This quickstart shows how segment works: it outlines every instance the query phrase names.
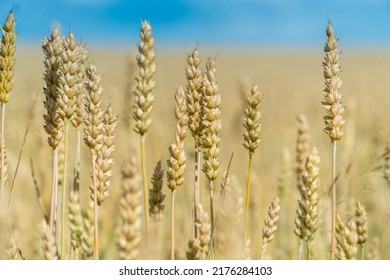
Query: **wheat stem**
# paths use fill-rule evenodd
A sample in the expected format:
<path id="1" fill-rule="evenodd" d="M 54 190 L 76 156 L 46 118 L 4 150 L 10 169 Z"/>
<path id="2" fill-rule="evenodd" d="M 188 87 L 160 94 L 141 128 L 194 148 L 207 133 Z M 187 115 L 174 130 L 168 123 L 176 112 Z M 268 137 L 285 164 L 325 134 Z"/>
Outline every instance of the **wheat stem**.
<path id="1" fill-rule="evenodd" d="M 247 236 L 247 224 L 249 208 L 250 196 L 251 185 L 251 181 L 252 163 L 253 153 L 250 152 L 249 155 L 248 175 L 247 178 L 247 186 L 246 199 L 245 206 L 244 225 L 244 247 L 245 247 Z"/>
<path id="2" fill-rule="evenodd" d="M 69 124 L 69 121 L 66 117 L 64 120 L 65 129 L 64 127 L 64 163 L 63 178 L 62 183 L 63 187 L 62 192 L 62 210 L 61 215 L 62 213 L 61 224 L 61 260 L 64 260 L 65 256 L 65 238 L 66 216 L 66 212 L 67 206 L 66 208 L 67 196 L 66 172 L 67 170 L 67 148 Z"/>
<path id="3" fill-rule="evenodd" d="M 97 189 L 96 168 L 96 155 L 94 152 L 92 155 L 92 169 L 93 175 L 92 173 L 93 181 L 93 188 L 94 196 L 93 194 L 94 204 L 94 232 L 93 251 L 94 259 L 97 260 L 99 259 L 99 251 L 98 230 L 98 212 L 97 193 Z"/>
<path id="4" fill-rule="evenodd" d="M 171 260 L 174 260 L 175 258 L 174 254 L 175 250 L 175 231 L 174 233 L 175 227 L 175 218 L 174 220 L 175 212 L 175 191 L 174 189 L 171 193 L 171 252 L 170 250 L 171 256 Z"/>
<path id="5" fill-rule="evenodd" d="M 144 196 L 144 210 L 145 214 L 146 232 L 146 236 L 149 237 L 149 206 L 148 197 L 149 199 L 147 184 L 146 166 L 145 161 L 145 133 L 140 136 L 141 156 L 141 160 L 142 176 L 143 180 Z"/>
<path id="6" fill-rule="evenodd" d="M 331 259 L 334 260 L 335 258 L 336 235 L 336 215 L 337 217 L 336 200 L 336 141 L 332 141 L 332 219 L 331 240 Z"/>

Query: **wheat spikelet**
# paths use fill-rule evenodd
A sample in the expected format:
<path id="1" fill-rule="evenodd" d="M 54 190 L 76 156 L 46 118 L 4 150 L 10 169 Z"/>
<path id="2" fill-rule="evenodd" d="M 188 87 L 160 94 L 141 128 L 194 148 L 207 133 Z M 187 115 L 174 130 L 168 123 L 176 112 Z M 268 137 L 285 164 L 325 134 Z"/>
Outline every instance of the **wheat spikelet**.
<path id="1" fill-rule="evenodd" d="M 356 222 L 354 218 L 350 219 L 347 223 L 344 223 L 339 215 L 337 216 L 336 237 L 336 253 L 337 259 L 342 260 L 349 260 L 354 259 L 358 251 L 358 246 L 357 248 L 359 238 L 358 235 Z"/>
<path id="2" fill-rule="evenodd" d="M 76 51 L 77 51 L 78 74 L 79 81 L 79 85 L 80 89 L 76 95 L 76 100 L 73 107 L 74 109 L 74 114 L 71 120 L 72 126 L 78 130 L 83 122 L 84 116 L 84 106 L 83 106 L 85 98 L 85 84 L 81 81 L 85 81 L 86 77 L 86 65 L 89 55 L 89 53 L 84 44 L 80 43 L 77 43 Z"/>
<path id="3" fill-rule="evenodd" d="M 45 259 L 48 260 L 58 260 L 58 254 L 56 245 L 55 238 L 48 225 L 44 219 L 41 226 L 43 228 L 41 229 L 42 235 L 41 234 L 42 241 L 42 247 Z"/>
<path id="4" fill-rule="evenodd" d="M 7 103 L 9 99 L 9 95 L 12 89 L 13 85 L 12 79 L 14 73 L 15 59 L 14 55 L 16 50 L 15 43 L 17 36 L 15 31 L 16 23 L 14 16 L 13 11 L 10 11 L 2 27 L 2 36 L 0 48 L 0 102 L 3 104 Z"/>
<path id="5" fill-rule="evenodd" d="M 81 65 L 78 47 L 78 45 L 75 40 L 72 32 L 70 32 L 68 36 L 62 40 L 63 50 L 61 54 L 61 58 L 62 62 L 60 70 L 62 70 L 58 72 L 59 85 L 58 92 L 59 93 L 57 101 L 59 105 L 60 110 L 59 111 L 61 118 L 71 120 L 75 111 L 75 107 L 77 102 L 78 96 L 81 90 L 82 86 L 82 82 Z"/>
<path id="6" fill-rule="evenodd" d="M 150 114 L 155 100 L 155 97 L 152 92 L 156 85 L 154 80 L 152 79 L 154 74 L 156 71 L 156 65 L 154 62 L 155 58 L 154 43 L 154 39 L 152 36 L 150 23 L 147 21 L 143 21 L 141 29 L 141 40 L 138 47 L 139 52 L 137 56 L 137 63 L 139 70 L 138 76 L 136 77 L 137 85 L 134 91 L 133 116 L 135 123 L 134 131 L 143 136 L 147 131 L 151 124 Z"/>
<path id="7" fill-rule="evenodd" d="M 85 107 L 85 112 L 86 112 L 84 121 L 85 125 L 84 131 L 85 135 L 84 140 L 86 144 L 91 150 L 93 153 L 97 153 L 102 147 L 103 143 L 103 135 L 101 132 L 104 126 L 103 119 L 103 113 L 101 107 L 101 101 L 103 90 L 100 84 L 101 82 L 101 77 L 96 72 L 96 67 L 91 63 L 86 70 L 86 78 L 87 76 L 86 87 L 87 91 Z"/>
<path id="8" fill-rule="evenodd" d="M 196 226 L 200 235 L 196 238 L 190 239 L 189 244 L 188 242 L 189 248 L 187 252 L 187 259 L 206 259 L 209 253 L 210 248 L 211 234 L 211 227 L 208 214 L 204 212 L 202 207 L 199 203 L 198 208 L 198 216 L 196 222 Z"/>
<path id="9" fill-rule="evenodd" d="M 139 252 L 138 248 L 141 240 L 141 222 L 142 206 L 141 204 L 142 188 L 138 171 L 136 167 L 136 161 L 134 156 L 132 156 L 129 161 L 124 164 L 122 168 L 121 198 L 119 202 L 120 212 L 120 222 L 118 230 L 118 238 L 117 245 L 120 259 L 137 259 Z"/>
<path id="10" fill-rule="evenodd" d="M 71 245 L 74 251 L 78 250 L 81 246 L 81 240 L 83 229 L 83 218 L 81 212 L 81 208 L 79 202 L 79 193 L 72 190 L 70 193 L 68 207 L 68 213 L 69 225 L 71 236 Z"/>
<path id="11" fill-rule="evenodd" d="M 261 125 L 260 121 L 261 115 L 260 110 L 260 106 L 263 96 L 256 84 L 252 86 L 250 96 L 248 96 L 246 100 L 245 115 L 243 123 L 245 130 L 243 135 L 244 137 L 244 147 L 248 150 L 251 155 L 256 151 L 261 140 L 260 136 L 261 132 Z"/>
<path id="12" fill-rule="evenodd" d="M 113 156 L 114 148 L 114 144 L 117 122 L 117 117 L 113 115 L 111 106 L 108 106 L 104 114 L 103 119 L 103 127 L 101 133 L 103 137 L 101 149 L 97 152 L 96 156 L 96 162 L 95 166 L 97 190 L 97 204 L 100 206 L 105 199 L 109 194 L 109 188 L 111 184 L 112 170 L 112 166 L 114 162 Z M 94 187 L 90 186 L 91 193 L 94 193 Z M 91 199 L 94 199 L 92 195 Z"/>
<path id="13" fill-rule="evenodd" d="M 184 149 L 184 140 L 186 136 L 187 132 L 187 125 L 188 121 L 187 116 L 185 99 L 183 87 L 178 86 L 175 96 L 176 104 L 175 109 L 176 125 L 176 129 L 175 142 L 169 145 L 169 157 L 167 161 L 168 165 L 167 176 L 167 180 L 168 188 L 173 191 L 183 184 L 184 180 L 184 175 L 186 164 L 186 157 Z"/>
<path id="14" fill-rule="evenodd" d="M 358 244 L 360 245 L 364 245 L 367 240 L 368 236 L 367 221 L 367 213 L 364 206 L 358 201 L 356 205 L 355 213 L 355 219 L 357 228 L 358 238 Z"/>
<path id="15" fill-rule="evenodd" d="M 57 147 L 63 136 L 62 127 L 63 129 L 63 121 L 60 116 L 59 113 L 60 108 L 57 100 L 59 95 L 58 91 L 59 83 L 58 72 L 61 66 L 61 55 L 63 47 L 61 41 L 61 35 L 58 27 L 54 27 L 51 36 L 43 40 L 42 47 L 45 57 L 44 63 L 45 67 L 44 78 L 46 85 L 43 90 L 45 97 L 44 106 L 46 110 L 46 114 L 44 116 L 44 122 L 45 120 L 44 128 L 46 132 L 49 135 L 48 140 L 49 145 L 54 149 Z"/>
<path id="16" fill-rule="evenodd" d="M 344 107 L 342 104 L 342 96 L 339 91 L 341 87 L 342 82 L 339 76 L 341 70 L 340 63 L 340 52 L 337 48 L 338 44 L 338 40 L 335 36 L 332 24 L 329 20 L 326 32 L 326 44 L 323 51 L 325 52 L 323 65 L 325 81 L 325 87 L 323 90 L 325 100 L 322 104 L 326 112 L 324 117 L 325 125 L 324 129 L 332 141 L 336 141 L 341 139 L 343 135 L 342 129 L 345 123 L 342 115 L 344 111 Z"/>
<path id="17" fill-rule="evenodd" d="M 297 132 L 298 132 L 296 144 L 296 167 L 297 183 L 297 187 L 300 193 L 302 191 L 301 186 L 302 182 L 301 182 L 303 171 L 304 173 L 305 168 L 305 164 L 307 157 L 309 153 L 309 140 L 310 136 L 309 132 L 309 128 L 305 115 L 299 115 L 297 119 L 298 121 Z"/>
<path id="18" fill-rule="evenodd" d="M 95 203 L 91 202 L 88 204 L 88 208 L 83 211 L 82 210 L 82 214 L 83 228 L 81 238 L 81 252 L 84 257 L 84 258 L 88 258 L 92 256 L 94 252 L 93 246 L 94 238 L 94 204 Z"/>
<path id="19" fill-rule="evenodd" d="M 186 92 L 186 96 L 188 119 L 188 127 L 196 143 L 201 144 L 202 126 L 201 118 L 202 114 L 202 101 L 203 93 L 202 72 L 200 68 L 200 58 L 199 53 L 197 47 L 187 56 L 187 65 L 185 69 L 185 74 L 187 79 Z"/>
<path id="20" fill-rule="evenodd" d="M 319 198 L 318 194 L 319 180 L 319 168 L 320 158 L 317 149 L 313 147 L 313 149 L 307 158 L 305 165 L 305 170 L 302 175 L 302 186 L 301 197 L 298 203 L 297 215 L 299 215 L 295 221 L 295 228 L 294 232 L 301 240 L 308 241 L 312 241 L 318 228 L 318 206 Z"/>
<path id="21" fill-rule="evenodd" d="M 252 256 L 251 242 L 250 238 L 246 238 L 245 244 L 243 252 L 243 259 L 246 260 L 250 260 L 252 259 L 251 254 Z"/>
<path id="22" fill-rule="evenodd" d="M 209 58 L 206 65 L 206 70 L 204 80 L 204 90 L 202 120 L 203 129 L 202 142 L 202 147 L 203 151 L 202 153 L 204 161 L 202 168 L 203 171 L 210 182 L 214 181 L 218 176 L 218 171 L 220 164 L 219 158 L 220 150 L 220 140 L 221 121 L 220 117 L 221 111 L 221 97 L 218 91 L 218 86 L 215 75 L 216 69 L 214 59 Z M 213 184 L 210 184 L 210 187 L 213 191 Z"/>
<path id="23" fill-rule="evenodd" d="M 154 170 L 154 172 L 151 180 L 152 186 L 152 187 L 149 191 L 149 202 L 150 216 L 154 218 L 156 220 L 161 220 L 163 216 L 163 212 L 165 207 L 164 205 L 165 195 L 162 191 L 163 183 L 164 171 L 162 168 L 161 163 L 161 159 L 157 164 Z"/>
<path id="24" fill-rule="evenodd" d="M 263 259 L 267 247 L 274 237 L 274 235 L 277 229 L 277 222 L 279 218 L 280 205 L 278 196 L 272 202 L 268 210 L 268 214 L 265 220 L 264 221 L 264 226 L 262 234 L 262 244 L 263 242 L 262 248 L 261 259 Z"/>

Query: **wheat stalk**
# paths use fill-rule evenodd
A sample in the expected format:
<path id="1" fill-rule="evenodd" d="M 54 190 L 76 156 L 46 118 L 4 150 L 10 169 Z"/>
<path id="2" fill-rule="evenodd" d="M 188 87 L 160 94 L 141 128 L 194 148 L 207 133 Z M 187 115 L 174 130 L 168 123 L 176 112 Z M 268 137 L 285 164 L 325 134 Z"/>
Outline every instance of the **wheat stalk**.
<path id="1" fill-rule="evenodd" d="M 342 104 L 342 95 L 339 91 L 341 87 L 342 82 L 339 76 L 341 70 L 340 63 L 340 52 L 337 47 L 338 45 L 338 40 L 335 36 L 332 23 L 329 20 L 326 32 L 326 43 L 324 49 L 325 52 L 323 65 L 325 82 L 325 88 L 323 89 L 324 99 L 325 99 L 322 104 L 326 112 L 324 117 L 325 125 L 324 131 L 328 134 L 332 144 L 332 219 L 331 242 L 331 260 L 335 259 L 335 243 L 336 235 L 335 237 L 337 211 L 336 206 L 337 201 L 336 198 L 336 142 L 342 138 L 343 134 L 342 129 L 345 123 L 342 115 L 344 111 L 344 107 Z"/>
<path id="2" fill-rule="evenodd" d="M 186 97 L 188 120 L 188 127 L 194 139 L 195 161 L 195 169 L 194 192 L 193 211 L 194 215 L 193 222 L 193 237 L 196 238 L 198 234 L 196 226 L 197 212 L 197 206 L 200 202 L 200 184 L 199 179 L 200 171 L 201 147 L 202 125 L 201 119 L 202 115 L 203 82 L 202 77 L 202 72 L 200 68 L 200 57 L 197 47 L 192 52 L 188 54 L 187 61 L 187 65 L 185 69 L 185 74 L 187 79 L 186 92 Z"/>
<path id="3" fill-rule="evenodd" d="M 134 131 L 140 135 L 141 162 L 144 193 L 144 207 L 147 235 L 149 235 L 149 213 L 147 179 L 145 163 L 145 136 L 152 122 L 150 115 L 155 99 L 155 97 L 152 92 L 156 85 L 155 81 L 152 79 L 156 71 L 154 44 L 154 40 L 150 23 L 148 21 L 144 21 L 141 28 L 140 37 L 141 40 L 138 46 L 137 64 L 139 69 L 139 72 L 135 79 L 137 83 L 134 93 L 133 110 L 133 117 L 135 121 Z"/>
<path id="4" fill-rule="evenodd" d="M 187 125 L 188 123 L 187 114 L 184 91 L 182 87 L 178 86 L 175 96 L 176 105 L 175 107 L 176 127 L 175 142 L 169 145 L 169 157 L 167 161 L 168 166 L 167 175 L 167 183 L 168 187 L 171 191 L 171 259 L 174 259 L 175 241 L 174 233 L 175 231 L 174 214 L 175 216 L 175 195 L 177 188 L 184 184 L 184 175 L 186 166 L 186 162 L 187 158 L 185 154 L 184 145 L 184 140 L 186 136 L 187 132 Z"/>
<path id="5" fill-rule="evenodd" d="M 203 107 L 202 118 L 202 149 L 203 161 L 202 170 L 205 174 L 209 183 L 210 205 L 211 235 L 213 235 L 215 230 L 214 207 L 214 191 L 215 185 L 214 181 L 217 179 L 220 162 L 219 158 L 221 137 L 220 135 L 221 125 L 221 96 L 218 90 L 218 86 L 215 73 L 216 71 L 215 61 L 211 58 L 209 58 L 206 64 L 206 70 L 204 76 L 204 94 L 202 103 Z M 211 244 L 212 252 L 214 246 Z"/>
<path id="6" fill-rule="evenodd" d="M 86 87 L 87 91 L 85 109 L 86 112 L 84 122 L 86 127 L 84 129 L 85 134 L 84 141 L 90 150 L 92 163 L 92 186 L 90 187 L 91 193 L 90 197 L 94 204 L 94 259 L 98 259 L 98 193 L 97 168 L 96 166 L 98 155 L 103 146 L 103 140 L 104 136 L 101 132 L 104 126 L 103 117 L 103 113 L 101 107 L 101 97 L 104 89 L 100 86 L 101 78 L 96 71 L 96 67 L 91 63 L 86 70 L 86 78 L 87 76 Z"/>
<path id="7" fill-rule="evenodd" d="M 45 120 L 44 128 L 48 136 L 48 144 L 53 148 L 53 158 L 51 200 L 49 224 L 54 235 L 56 231 L 57 204 L 58 190 L 58 146 L 63 136 L 63 128 L 64 124 L 62 119 L 59 114 L 59 105 L 57 101 L 59 93 L 58 94 L 59 81 L 57 72 L 58 72 L 61 66 L 61 54 L 63 49 L 60 32 L 58 27 L 54 27 L 50 36 L 43 40 L 42 47 L 45 56 L 44 63 L 45 69 L 44 78 L 46 85 L 43 89 L 45 97 L 44 106 L 46 110 L 46 114 L 44 116 L 44 122 Z"/>
<path id="8" fill-rule="evenodd" d="M 251 177 L 252 167 L 253 155 L 257 149 L 259 144 L 261 140 L 260 136 L 261 132 L 261 128 L 260 119 L 261 118 L 260 107 L 263 95 L 256 84 L 254 84 L 251 89 L 251 94 L 247 98 L 245 109 L 245 115 L 243 123 L 244 129 L 244 147 L 248 150 L 249 154 L 249 160 L 247 180 L 246 197 L 245 209 L 244 224 L 244 242 L 247 238 L 247 226 L 249 207 L 251 184 Z"/>

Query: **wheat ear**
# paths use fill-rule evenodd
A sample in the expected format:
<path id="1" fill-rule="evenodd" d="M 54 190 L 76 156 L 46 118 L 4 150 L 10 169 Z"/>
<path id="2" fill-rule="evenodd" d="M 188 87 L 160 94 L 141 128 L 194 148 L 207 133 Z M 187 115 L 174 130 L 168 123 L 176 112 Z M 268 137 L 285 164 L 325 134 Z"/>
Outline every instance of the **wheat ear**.
<path id="1" fill-rule="evenodd" d="M 118 237 L 117 246 L 119 253 L 119 258 L 124 260 L 137 259 L 139 254 L 138 248 L 141 240 L 141 227 L 142 207 L 141 203 L 142 189 L 139 173 L 137 169 L 137 164 L 135 156 L 132 156 L 129 161 L 122 166 L 122 172 L 121 195 L 119 202 L 120 218 L 120 222 L 118 232 Z"/>
<path id="2" fill-rule="evenodd" d="M 270 242 L 274 239 L 274 235 L 277 229 L 277 223 L 279 219 L 280 206 L 279 199 L 277 196 L 272 202 L 268 210 L 268 214 L 265 220 L 264 221 L 264 227 L 262 233 L 262 244 L 261 259 L 263 259 L 266 251 L 266 249 Z"/>
<path id="3" fill-rule="evenodd" d="M 300 194 L 301 196 L 298 202 L 297 217 L 295 221 L 295 228 L 294 232 L 300 240 L 298 254 L 298 259 L 302 259 L 302 252 L 303 242 L 305 242 L 307 250 L 307 259 L 310 259 L 310 242 L 314 239 L 318 226 L 318 207 L 319 197 L 318 193 L 319 181 L 319 168 L 320 158 L 317 149 L 315 147 L 308 156 L 305 165 L 305 169 L 302 175 L 300 188 L 301 190 Z"/>
<path id="4" fill-rule="evenodd" d="M 364 206 L 358 201 L 356 205 L 355 212 L 354 214 L 357 228 L 358 240 L 358 245 L 360 249 L 361 257 L 362 261 L 364 258 L 364 254 L 365 244 L 367 240 L 368 236 L 367 219 L 367 213 Z"/>

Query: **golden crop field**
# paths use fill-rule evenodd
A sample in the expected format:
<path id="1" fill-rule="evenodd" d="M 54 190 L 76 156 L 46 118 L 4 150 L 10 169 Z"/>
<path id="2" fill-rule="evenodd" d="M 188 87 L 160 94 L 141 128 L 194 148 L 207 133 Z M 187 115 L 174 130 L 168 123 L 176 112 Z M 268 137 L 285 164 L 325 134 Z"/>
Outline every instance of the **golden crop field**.
<path id="1" fill-rule="evenodd" d="M 74 38 L 65 30 L 55 36 L 55 30 L 43 44 L 47 49 L 17 47 L 14 55 L 7 58 L 7 51 L 2 51 L 0 59 L 0 84 L 8 83 L 5 71 L 14 71 L 12 91 L 0 94 L 9 97 L 7 101 L 2 100 L 3 117 L 2 150 L 0 254 L 2 259 L 297 259 L 389 259 L 390 231 L 385 222 L 389 216 L 390 178 L 390 106 L 389 53 L 344 51 L 341 40 L 330 56 L 328 84 L 330 88 L 329 107 L 332 116 L 342 114 L 343 126 L 339 119 L 327 126 L 340 126 L 343 136 L 333 142 L 324 130 L 324 62 L 324 50 L 294 52 L 262 50 L 205 49 L 201 46 L 171 50 L 158 48 L 158 42 L 153 43 L 145 21 L 142 30 L 144 38 L 139 51 L 135 45 L 124 49 L 88 49 L 88 58 L 83 57 L 83 46 L 78 43 L 77 29 Z M 77 129 L 71 124 L 78 114 L 80 118 L 80 163 L 77 177 Z M 340 218 L 332 231 L 332 210 L 334 206 Z M 15 69 L 6 69 L 6 59 L 15 59 Z M 332 180 L 336 183 L 336 204 L 332 199 Z M 6 50 L 7 39 L 3 30 L 2 50 Z M 198 203 L 194 197 L 196 181 L 199 187 Z M 200 169 L 198 180 L 195 174 L 197 157 Z M 162 168 L 151 178 L 159 160 Z M 335 238 L 335 252 L 331 252 L 332 234 Z M 337 144 L 337 153 L 332 154 L 332 142 Z M 332 175 L 332 157 L 337 169 Z M 250 153 L 251 157 L 251 175 L 248 179 Z M 251 187 L 247 202 L 248 180 Z M 175 196 L 173 210 L 171 196 L 173 192 Z M 191 130 L 197 125 L 200 133 Z M 298 175 L 297 166 L 304 167 Z M 201 101 L 193 100 L 197 93 Z M 247 135 L 245 148 L 243 134 Z M 336 69 L 341 64 L 341 73 Z"/>

